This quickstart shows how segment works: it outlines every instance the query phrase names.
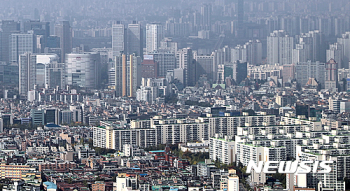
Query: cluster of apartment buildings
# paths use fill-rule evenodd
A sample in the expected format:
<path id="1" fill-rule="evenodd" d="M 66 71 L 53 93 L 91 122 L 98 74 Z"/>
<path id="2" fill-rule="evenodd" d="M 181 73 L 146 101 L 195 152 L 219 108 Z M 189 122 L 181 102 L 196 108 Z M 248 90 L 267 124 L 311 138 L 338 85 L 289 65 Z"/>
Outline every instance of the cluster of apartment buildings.
<path id="1" fill-rule="evenodd" d="M 193 141 L 208 140 L 217 133 L 231 135 L 237 135 L 237 127 L 248 125 L 254 126 L 265 125 L 274 125 L 276 122 L 276 117 L 272 115 L 265 115 L 253 116 L 249 116 L 247 112 L 242 114 L 246 116 L 230 116 L 230 113 L 226 113 L 226 116 L 218 117 L 214 117 L 210 114 L 206 117 L 200 117 L 197 119 L 164 119 L 160 116 L 156 116 L 149 120 L 139 120 L 133 121 L 124 127 L 117 126 L 110 123 L 102 122 L 100 127 L 93 127 L 94 146 L 99 147 L 119 150 L 123 150 L 123 145 L 128 144 L 135 145 L 144 148 L 161 144 L 172 144 L 185 143 Z"/>
<path id="2" fill-rule="evenodd" d="M 271 161 L 334 161 L 331 173 L 325 174 L 310 173 L 308 174 L 288 174 L 286 184 L 290 186 L 285 189 L 304 188 L 327 188 L 337 190 L 345 190 L 345 183 L 342 178 L 348 176 L 347 163 L 349 156 L 347 147 L 350 135 L 348 126 L 343 126 L 336 128 L 326 125 L 322 125 L 321 121 L 316 121 L 312 118 L 308 119 L 304 117 L 299 116 L 299 118 L 292 114 L 288 114 L 282 118 L 279 124 L 259 126 L 245 126 L 237 127 L 237 134 L 234 136 L 225 136 L 218 134 L 211 138 L 209 147 L 210 157 L 212 160 L 217 159 L 226 164 L 234 163 L 248 166 L 249 162 L 253 160 L 256 164 L 260 161 L 266 162 Z M 268 175 L 264 173 L 258 173 L 252 172 L 251 177 L 251 181 L 260 188 L 266 182 Z"/>

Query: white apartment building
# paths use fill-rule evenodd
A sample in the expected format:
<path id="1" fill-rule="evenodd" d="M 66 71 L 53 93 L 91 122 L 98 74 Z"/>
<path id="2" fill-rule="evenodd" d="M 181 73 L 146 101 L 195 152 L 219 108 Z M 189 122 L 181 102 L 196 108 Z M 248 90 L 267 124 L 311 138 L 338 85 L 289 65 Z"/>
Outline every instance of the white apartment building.
<path id="1" fill-rule="evenodd" d="M 231 49 L 231 62 L 234 62 L 238 60 L 241 62 L 248 62 L 250 66 L 251 65 L 256 65 L 261 64 L 262 60 L 262 43 L 258 40 L 250 40 L 250 41 L 243 45 L 244 46 L 238 45 L 234 48 Z"/>
<path id="2" fill-rule="evenodd" d="M 266 80 L 270 77 L 277 77 L 278 79 L 283 77 L 282 76 L 283 66 L 278 64 L 273 64 L 275 65 L 263 65 L 257 66 L 249 65 L 248 68 L 248 75 L 253 79 Z"/>
<path id="3" fill-rule="evenodd" d="M 308 125 L 310 126 L 310 130 L 315 131 L 321 131 L 323 130 L 322 123 L 319 121 L 317 121 L 313 118 L 308 119 L 310 120 L 300 118 L 296 118 L 291 114 L 287 113 L 286 116 L 282 116 L 280 122 L 281 120 L 280 125 Z"/>
<path id="4" fill-rule="evenodd" d="M 282 65 L 288 64 L 292 64 L 292 51 L 294 47 L 294 38 L 288 35 L 285 31 L 281 30 L 278 31 L 276 30 L 267 37 L 267 63 L 272 65 L 278 63 Z"/>
<path id="5" fill-rule="evenodd" d="M 326 61 L 328 61 L 332 59 L 334 59 L 338 64 L 339 62 L 339 67 L 337 68 L 342 68 L 343 58 L 344 54 L 343 56 L 343 45 L 339 43 L 333 43 L 335 44 L 330 44 L 329 50 L 328 48 L 326 51 Z"/>
<path id="6" fill-rule="evenodd" d="M 186 121 L 181 120 L 177 120 L 174 124 L 159 124 L 157 125 L 153 124 L 152 127 L 154 127 L 157 131 L 157 136 L 160 141 L 160 144 L 173 144 L 191 142 L 189 141 L 208 140 L 209 138 L 209 124 L 198 121 L 197 122 L 199 123 L 186 123 Z"/>
<path id="7" fill-rule="evenodd" d="M 138 129 L 134 128 L 128 129 L 115 129 L 110 126 L 101 127 L 93 127 L 93 145 L 96 147 L 119 150 L 119 151 L 123 151 L 124 145 L 129 144 L 133 146 L 137 146 L 143 148 L 159 144 L 156 135 L 156 129 L 153 128 L 149 129 Z"/>
<path id="8" fill-rule="evenodd" d="M 292 57 L 293 55 L 292 62 L 293 64 L 301 62 L 308 62 L 306 61 L 311 60 L 311 48 L 309 44 L 305 44 L 305 42 L 301 42 L 301 43 L 296 45 L 295 49 L 292 50 Z"/>
<path id="9" fill-rule="evenodd" d="M 168 82 L 166 79 L 162 78 L 158 79 L 142 78 L 140 88 L 137 90 L 136 95 L 136 99 L 139 101 L 144 101 L 150 103 L 154 103 L 160 95 L 161 96 L 168 96 L 170 92 L 170 87 L 168 86 Z"/>
<path id="10" fill-rule="evenodd" d="M 164 36 L 164 30 L 162 25 L 157 23 L 153 23 L 155 24 L 147 24 L 146 27 L 146 49 L 147 53 L 155 51 L 157 51 L 160 46 L 160 42 L 163 40 Z"/>
<path id="11" fill-rule="evenodd" d="M 93 146 L 96 147 L 103 148 L 107 148 L 106 145 L 106 128 L 104 127 L 93 127 Z"/>
<path id="12" fill-rule="evenodd" d="M 304 176 L 305 180 L 301 182 L 295 181 L 295 186 L 300 187 L 314 187 L 312 188 L 321 187 L 325 189 L 341 190 L 345 190 L 345 183 L 342 178 L 349 176 L 348 164 L 350 161 L 350 156 L 343 156 L 348 154 L 350 149 L 343 149 L 339 150 L 338 148 L 328 149 L 330 150 L 324 149 L 329 146 L 314 145 L 313 147 L 297 146 L 297 156 L 296 161 L 334 161 L 336 162 L 330 165 L 332 169 L 330 173 L 323 174 L 315 173 L 310 173 L 306 175 L 304 173 L 303 178 Z M 294 174 L 294 179 L 297 179 L 299 175 Z"/>
<path id="13" fill-rule="evenodd" d="M 215 161 L 218 160 L 222 163 L 226 164 L 230 164 L 234 162 L 235 162 L 235 153 L 236 155 L 235 147 L 235 143 L 236 142 L 232 141 L 232 137 L 226 136 L 223 138 L 219 138 L 219 136 L 217 133 L 216 136 L 214 138 L 210 138 L 209 155 L 211 160 Z"/>
<path id="14" fill-rule="evenodd" d="M 228 177 L 228 187 L 227 191 L 239 191 L 239 177 L 236 175 L 232 175 Z"/>
<path id="15" fill-rule="evenodd" d="M 236 143 L 236 163 L 241 162 L 244 166 L 248 166 L 249 161 L 254 161 L 256 164 L 260 161 L 285 161 L 287 157 L 286 156 L 286 147 L 263 147 L 255 145 L 244 143 Z M 266 177 L 265 173 L 257 173 L 253 172 L 251 175 L 251 179 L 253 183 L 265 183 L 266 181 Z"/>
<path id="16" fill-rule="evenodd" d="M 250 126 L 248 127 L 258 126 L 262 126 L 275 125 L 276 123 L 276 116 L 272 115 L 250 116 L 249 117 L 247 113 L 242 114 L 246 116 L 236 116 L 214 117 L 209 117 L 210 137 L 212 137 L 216 134 L 231 135 L 237 135 L 237 127 Z"/>

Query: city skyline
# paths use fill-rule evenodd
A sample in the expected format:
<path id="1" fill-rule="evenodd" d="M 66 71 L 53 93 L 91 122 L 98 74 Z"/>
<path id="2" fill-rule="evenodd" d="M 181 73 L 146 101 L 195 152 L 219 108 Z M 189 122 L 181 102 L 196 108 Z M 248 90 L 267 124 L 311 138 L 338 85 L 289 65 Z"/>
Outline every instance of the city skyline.
<path id="1" fill-rule="evenodd" d="M 350 189 L 350 26 L 350 2 L 346 0 L 212 0 L 117 0 L 48 0 L 16 1 L 2 0 L 0 9 L 0 190 L 11 191 L 33 190 L 122 191 L 345 191 Z M 305 168 L 305 173 L 289 172 L 296 165 Z M 251 164 L 260 164 L 252 170 Z"/>

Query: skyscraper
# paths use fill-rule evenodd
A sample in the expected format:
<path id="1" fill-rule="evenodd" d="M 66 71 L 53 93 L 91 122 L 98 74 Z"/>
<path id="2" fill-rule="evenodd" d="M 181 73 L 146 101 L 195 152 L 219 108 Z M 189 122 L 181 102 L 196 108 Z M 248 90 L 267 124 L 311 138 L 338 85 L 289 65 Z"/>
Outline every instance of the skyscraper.
<path id="1" fill-rule="evenodd" d="M 337 64 L 334 59 L 331 59 L 325 64 L 326 70 L 325 88 L 331 91 L 337 91 L 338 75 L 338 71 Z"/>
<path id="2" fill-rule="evenodd" d="M 233 76 L 232 76 L 236 83 L 236 84 L 240 84 L 247 76 L 248 69 L 247 66 L 248 68 L 247 62 L 242 63 L 238 61 L 237 61 L 233 63 Z"/>
<path id="3" fill-rule="evenodd" d="M 193 59 L 192 49 L 188 48 L 186 48 L 179 50 L 176 54 L 176 58 L 177 68 L 180 68 L 185 70 L 184 85 L 187 86 L 194 86 L 196 82 L 196 64 L 194 60 Z"/>
<path id="4" fill-rule="evenodd" d="M 311 54 L 310 45 L 306 44 L 303 41 L 301 44 L 297 44 L 295 49 L 292 50 L 292 63 L 295 63 L 293 64 L 300 62 L 308 62 L 306 61 L 311 60 Z"/>
<path id="5" fill-rule="evenodd" d="M 136 56 L 136 54 L 131 54 L 128 62 L 129 70 L 129 83 L 128 81 L 129 89 L 129 97 L 136 97 L 136 92 L 139 85 L 140 87 L 141 81 L 141 77 L 140 72 L 141 66 L 141 58 L 140 56 Z"/>
<path id="6" fill-rule="evenodd" d="M 141 58 L 135 54 L 134 54 L 127 56 L 126 54 L 122 54 L 122 55 L 116 57 L 115 60 L 115 82 L 116 96 L 123 97 L 136 97 L 136 94 L 137 88 L 141 83 L 141 77 L 140 73 L 141 69 L 140 63 L 141 65 Z"/>
<path id="7" fill-rule="evenodd" d="M 39 54 L 43 52 L 45 47 L 47 47 L 47 42 L 48 38 L 50 35 L 50 24 L 49 22 L 31 21 L 27 21 L 23 23 L 23 32 L 26 33 L 32 30 L 34 34 L 35 35 L 39 35 L 41 38 L 41 42 L 39 42 L 42 47 L 41 46 L 39 51 L 38 49 Z"/>
<path id="8" fill-rule="evenodd" d="M 127 62 L 126 61 L 126 56 L 124 56 L 120 54 L 121 55 L 116 56 L 114 60 L 115 64 L 115 81 L 114 85 L 115 85 L 116 96 L 118 97 L 122 97 L 123 95 L 122 87 L 123 85 L 123 61 Z"/>
<path id="9" fill-rule="evenodd" d="M 238 27 L 242 27 L 244 20 L 244 0 L 237 0 L 237 13 Z"/>
<path id="10" fill-rule="evenodd" d="M 17 33 L 15 34 L 11 34 L 9 38 L 9 61 L 12 62 L 16 62 L 17 64 L 19 57 L 19 55 L 26 53 L 36 53 L 36 37 L 33 33 L 33 31 L 28 32 L 30 33 L 24 34 Z"/>
<path id="11" fill-rule="evenodd" d="M 20 25 L 19 23 L 12 20 L 4 20 L 2 21 L 1 22 L 1 30 L 2 28 L 1 37 L 1 52 L 0 57 L 1 61 L 9 62 L 9 55 L 10 57 L 9 50 L 10 50 L 9 45 L 9 38 L 12 33 L 18 33 L 20 30 Z"/>
<path id="12" fill-rule="evenodd" d="M 323 35 L 320 31 L 316 30 L 317 31 L 310 31 L 307 33 L 301 34 L 297 40 L 299 41 L 299 44 L 303 44 L 305 48 L 306 49 L 307 49 L 309 55 L 306 61 L 309 60 L 313 61 L 311 62 L 319 61 L 324 62 L 325 58 L 326 48 L 325 48 Z"/>
<path id="13" fill-rule="evenodd" d="M 146 27 L 146 49 L 147 53 L 154 52 L 152 51 L 157 51 L 160 46 L 160 43 L 164 37 L 163 25 L 156 23 L 153 24 L 147 24 Z"/>
<path id="14" fill-rule="evenodd" d="M 332 59 L 336 60 L 334 61 L 340 64 L 337 66 L 340 68 L 343 68 L 343 66 L 341 65 L 343 61 L 343 47 L 342 45 L 338 43 L 333 43 L 335 44 L 331 44 L 329 48 L 326 52 L 326 60 L 328 60 L 328 61 Z"/>
<path id="15" fill-rule="evenodd" d="M 201 17 L 201 23 L 202 29 L 204 29 L 209 30 L 211 26 L 211 5 L 209 4 L 204 4 L 201 8 L 201 13 L 200 11 Z"/>
<path id="16" fill-rule="evenodd" d="M 112 29 L 112 45 L 113 57 L 118 56 L 122 53 L 126 53 L 126 32 L 125 25 L 119 22 L 115 24 L 113 24 Z"/>
<path id="17" fill-rule="evenodd" d="M 253 65 L 257 65 L 262 63 L 262 54 L 263 50 L 262 47 L 262 43 L 258 40 L 251 40 L 244 45 L 244 46 L 247 51 L 247 61 L 248 63 Z"/>
<path id="18" fill-rule="evenodd" d="M 250 40 L 250 41 L 243 45 L 244 46 L 238 45 L 230 51 L 231 58 L 230 59 L 231 62 L 235 62 L 235 61 L 239 60 L 242 62 L 247 62 L 252 65 L 256 65 L 261 64 L 262 60 L 262 43 L 258 40 Z"/>
<path id="19" fill-rule="evenodd" d="M 60 37 L 60 46 L 61 52 L 60 59 L 61 57 L 61 62 L 64 62 L 66 59 L 66 54 L 71 53 L 72 51 L 72 30 L 70 26 L 69 21 L 61 21 L 60 23 L 55 26 L 55 35 L 59 37 Z"/>
<path id="20" fill-rule="evenodd" d="M 346 33 L 342 35 L 342 38 L 338 38 L 337 41 L 338 43 L 342 45 L 343 62 L 341 64 L 341 68 L 348 68 L 348 64 L 350 60 L 350 32 L 346 32 Z M 337 61 L 338 63 L 340 62 L 338 61 Z"/>
<path id="21" fill-rule="evenodd" d="M 19 92 L 20 96 L 25 97 L 27 96 L 28 91 L 33 90 L 36 80 L 36 55 L 34 55 L 30 53 L 24 53 L 26 54 L 21 54 L 19 57 Z"/>
<path id="22" fill-rule="evenodd" d="M 286 32 L 282 30 L 278 31 L 275 31 L 268 36 L 267 39 L 267 63 L 270 64 L 274 64 L 278 63 L 283 65 L 286 64 L 291 64 L 292 62 L 292 51 L 294 47 L 294 38 L 289 36 L 288 36 Z"/>
<path id="23" fill-rule="evenodd" d="M 142 37 L 143 35 L 141 27 L 141 25 L 135 22 L 133 23 L 128 25 L 127 36 L 127 53 L 130 55 L 135 53 L 136 56 L 140 56 L 142 59 L 143 53 L 143 47 L 142 45 L 143 41 Z"/>
<path id="24" fill-rule="evenodd" d="M 142 57 L 143 53 L 142 38 L 143 34 L 142 32 L 141 25 L 134 22 L 127 27 L 123 24 L 119 22 L 115 23 L 117 24 L 113 24 L 112 29 L 112 43 L 113 57 L 118 56 L 120 53 L 129 54 L 127 55 L 135 53 L 138 56 Z"/>

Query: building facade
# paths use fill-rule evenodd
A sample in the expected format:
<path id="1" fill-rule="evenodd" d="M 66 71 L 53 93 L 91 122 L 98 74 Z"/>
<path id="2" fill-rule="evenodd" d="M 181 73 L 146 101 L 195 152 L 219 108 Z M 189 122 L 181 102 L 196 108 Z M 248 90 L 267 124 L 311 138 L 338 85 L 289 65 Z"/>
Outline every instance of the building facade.
<path id="1" fill-rule="evenodd" d="M 70 85 L 87 88 L 97 88 L 98 90 L 100 83 L 100 70 L 101 68 L 100 57 L 99 53 L 94 53 L 90 52 L 92 53 L 77 53 L 67 54 L 66 61 L 66 67 L 67 79 L 66 84 Z"/>

